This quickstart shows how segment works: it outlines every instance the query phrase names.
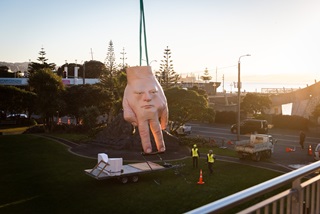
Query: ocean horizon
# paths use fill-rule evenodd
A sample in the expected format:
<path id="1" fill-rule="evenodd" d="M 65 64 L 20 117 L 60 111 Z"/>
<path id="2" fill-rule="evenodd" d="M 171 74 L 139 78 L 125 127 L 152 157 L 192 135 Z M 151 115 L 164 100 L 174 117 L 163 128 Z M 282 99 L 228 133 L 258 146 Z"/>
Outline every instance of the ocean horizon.
<path id="1" fill-rule="evenodd" d="M 301 89 L 311 85 L 315 83 L 310 84 L 306 83 L 277 83 L 257 82 L 243 82 L 242 84 L 241 91 L 244 92 L 244 91 L 249 92 L 254 92 L 261 93 L 263 89 L 281 89 L 281 90 L 285 89 L 290 90 Z M 228 82 L 224 84 L 224 88 L 226 91 L 227 92 L 237 92 L 238 89 L 237 88 L 236 83 L 232 82 Z M 218 87 L 217 92 L 222 92 L 223 90 L 223 85 L 221 84 L 219 88 Z"/>

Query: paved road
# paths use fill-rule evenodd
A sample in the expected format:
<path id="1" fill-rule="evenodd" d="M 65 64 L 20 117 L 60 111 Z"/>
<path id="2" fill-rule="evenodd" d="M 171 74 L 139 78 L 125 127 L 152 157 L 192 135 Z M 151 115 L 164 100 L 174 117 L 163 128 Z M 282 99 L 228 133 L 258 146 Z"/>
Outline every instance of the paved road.
<path id="1" fill-rule="evenodd" d="M 308 146 L 311 145 L 313 153 L 315 147 L 320 141 L 320 133 L 315 133 L 307 132 L 307 135 L 305 143 L 305 148 L 301 149 L 299 142 L 299 131 L 295 130 L 270 129 L 269 133 L 275 138 L 277 139 L 273 155 L 268 162 L 264 161 L 260 163 L 254 162 L 253 164 L 257 164 L 265 166 L 268 168 L 271 166 L 276 169 L 290 170 L 301 167 L 314 162 L 313 157 L 308 154 Z M 228 142 L 234 143 L 236 141 L 237 135 L 230 133 L 230 126 L 222 125 L 210 125 L 206 124 L 190 123 L 192 127 L 192 135 L 196 135 L 201 136 L 207 138 L 213 139 L 219 144 L 217 145 L 225 146 L 231 149 L 234 147 L 230 144 Z M 249 135 L 241 135 L 239 140 L 249 139 Z M 286 148 L 290 148 L 296 150 L 292 152 L 286 152 Z M 242 163 L 253 162 L 250 160 L 243 160 Z M 269 165 L 271 161 L 272 165 Z"/>

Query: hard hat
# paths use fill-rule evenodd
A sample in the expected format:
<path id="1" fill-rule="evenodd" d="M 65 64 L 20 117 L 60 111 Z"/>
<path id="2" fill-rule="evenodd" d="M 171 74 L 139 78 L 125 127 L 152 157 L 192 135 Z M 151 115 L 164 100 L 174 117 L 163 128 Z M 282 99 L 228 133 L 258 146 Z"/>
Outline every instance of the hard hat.
<path id="1" fill-rule="evenodd" d="M 213 153 L 213 150 L 209 150 L 209 153 Z"/>
<path id="2" fill-rule="evenodd" d="M 195 145 L 194 143 L 193 147 L 197 147 L 196 143 Z"/>

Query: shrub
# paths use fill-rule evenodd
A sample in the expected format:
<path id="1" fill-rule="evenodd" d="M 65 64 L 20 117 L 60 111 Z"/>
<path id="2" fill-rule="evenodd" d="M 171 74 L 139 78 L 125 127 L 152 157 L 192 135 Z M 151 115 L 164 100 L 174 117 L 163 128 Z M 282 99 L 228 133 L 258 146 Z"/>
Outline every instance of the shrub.
<path id="1" fill-rule="evenodd" d="M 232 124 L 236 123 L 236 119 L 237 113 L 232 111 L 217 111 L 215 115 L 215 122 L 217 123 Z"/>
<path id="2" fill-rule="evenodd" d="M 193 147 L 194 144 L 197 144 L 197 147 L 209 147 L 216 146 L 216 143 L 214 141 L 210 141 L 207 139 L 203 137 L 198 136 L 196 137 L 182 137 L 179 139 L 180 145 L 191 147 Z"/>
<path id="3" fill-rule="evenodd" d="M 308 130 L 308 126 L 309 126 L 310 122 L 309 120 L 300 116 L 292 115 L 274 115 L 272 119 L 272 124 L 273 122 L 274 127 L 279 128 L 283 128 L 301 130 Z"/>

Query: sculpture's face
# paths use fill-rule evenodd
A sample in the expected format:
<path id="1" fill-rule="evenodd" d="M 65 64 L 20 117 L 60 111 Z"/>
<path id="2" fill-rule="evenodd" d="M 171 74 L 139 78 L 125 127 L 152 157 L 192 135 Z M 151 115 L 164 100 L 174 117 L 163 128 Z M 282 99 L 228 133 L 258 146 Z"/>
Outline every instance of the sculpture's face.
<path id="1" fill-rule="evenodd" d="M 139 109 L 146 110 L 153 110 L 158 107 L 161 103 L 159 96 L 159 91 L 158 87 L 153 82 L 144 80 L 140 79 L 142 80 L 137 80 L 134 82 L 136 83 L 131 85 L 132 89 L 133 96 L 132 98 L 135 103 L 136 103 L 136 107 Z"/>

